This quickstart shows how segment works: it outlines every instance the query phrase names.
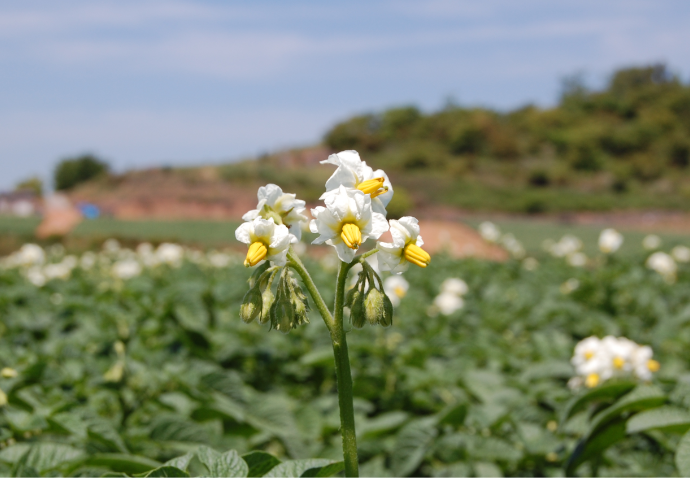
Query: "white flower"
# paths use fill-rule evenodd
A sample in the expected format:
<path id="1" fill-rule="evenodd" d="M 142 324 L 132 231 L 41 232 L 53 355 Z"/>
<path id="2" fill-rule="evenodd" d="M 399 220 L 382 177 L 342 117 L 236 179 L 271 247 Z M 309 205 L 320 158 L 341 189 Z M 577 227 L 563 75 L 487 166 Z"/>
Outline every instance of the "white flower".
<path id="1" fill-rule="evenodd" d="M 450 315 L 464 307 L 464 302 L 463 298 L 453 293 L 443 292 L 434 299 L 434 304 L 442 314 L 446 315 Z"/>
<path id="2" fill-rule="evenodd" d="M 115 239 L 110 239 L 106 240 L 103 245 L 103 248 L 106 252 L 111 253 L 115 253 L 119 251 L 120 249 L 120 243 Z"/>
<path id="3" fill-rule="evenodd" d="M 134 259 L 125 259 L 117 261 L 113 264 L 112 269 L 112 274 L 116 277 L 120 279 L 127 280 L 140 275 L 142 271 L 142 267 L 140 263 Z"/>
<path id="4" fill-rule="evenodd" d="M 646 263 L 647 267 L 655 271 L 668 280 L 673 280 L 675 277 L 677 266 L 672 257 L 663 252 L 655 252 L 647 259 Z"/>
<path id="5" fill-rule="evenodd" d="M 311 232 L 321 234 L 312 243 L 317 244 L 325 243 L 334 246 L 341 261 L 349 263 L 354 259 L 355 252 L 364 241 L 370 237 L 376 239 L 388 229 L 388 224 L 383 214 L 372 212 L 371 197 L 356 189 L 348 189 L 342 185 L 338 190 L 325 198 L 326 207 L 319 206 L 311 210 L 314 219 L 310 224 Z"/>
<path id="6" fill-rule="evenodd" d="M 501 241 L 502 244 L 505 248 L 514 258 L 521 259 L 525 257 L 525 251 L 524 247 L 520 241 L 516 239 L 514 235 L 509 233 L 502 236 Z"/>
<path id="7" fill-rule="evenodd" d="M 447 278 L 441 285 L 441 289 L 442 293 L 449 293 L 454 294 L 458 296 L 462 296 L 466 294 L 469 290 L 467 283 L 463 280 L 458 278 Z"/>
<path id="8" fill-rule="evenodd" d="M 635 351 L 632 358 L 632 363 L 635 375 L 642 380 L 647 381 L 651 380 L 652 376 L 652 373 L 658 371 L 661 365 L 657 361 L 652 359 L 653 352 L 650 346 L 639 346 Z"/>
<path id="9" fill-rule="evenodd" d="M 579 280 L 575 278 L 570 278 L 562 284 L 561 283 L 560 289 L 561 293 L 565 294 L 566 295 L 571 293 L 579 288 L 580 284 Z"/>
<path id="10" fill-rule="evenodd" d="M 607 228 L 602 231 L 599 238 L 599 248 L 603 253 L 608 254 L 615 252 L 619 249 L 623 242 L 623 236 L 616 230 L 611 228 Z"/>
<path id="11" fill-rule="evenodd" d="M 420 248 L 424 243 L 419 233 L 419 227 L 417 218 L 406 216 L 398 220 L 389 220 L 391 235 L 394 243 L 378 243 L 381 270 L 388 271 L 395 274 L 399 274 L 407 270 L 410 262 L 424 268 L 430 263 L 430 255 Z"/>
<path id="12" fill-rule="evenodd" d="M 393 275 L 386 278 L 383 282 L 384 291 L 391 301 L 392 305 L 397 307 L 400 303 L 401 299 L 405 296 L 409 288 L 409 283 L 401 276 L 397 275 Z"/>
<path id="13" fill-rule="evenodd" d="M 274 221 L 278 223 L 278 219 L 289 228 L 289 232 L 298 240 L 301 240 L 302 228 L 302 224 L 308 222 L 308 217 L 303 214 L 305 210 L 305 201 L 301 200 L 297 200 L 295 194 L 284 193 L 280 187 L 274 184 L 269 184 L 265 186 L 260 187 L 257 194 L 258 202 L 257 208 L 246 213 L 242 218 L 244 221 L 252 221 L 259 216 L 267 220 L 270 217 L 274 217 Z"/>
<path id="14" fill-rule="evenodd" d="M 221 252 L 213 251 L 209 253 L 207 257 L 210 265 L 215 268 L 223 268 L 227 267 L 230 263 L 231 259 L 229 255 Z"/>
<path id="15" fill-rule="evenodd" d="M 658 249 L 661 245 L 661 238 L 656 235 L 652 234 L 644 237 L 642 244 L 645 249 L 650 250 L 654 250 Z"/>
<path id="16" fill-rule="evenodd" d="M 47 281 L 46 277 L 38 266 L 36 266 L 31 268 L 26 271 L 26 277 L 34 286 L 38 287 L 42 287 Z"/>
<path id="17" fill-rule="evenodd" d="M 43 273 L 46 279 L 46 280 L 59 279 L 65 280 L 69 278 L 71 271 L 70 265 L 60 262 L 62 263 L 50 264 L 46 265 L 43 270 Z"/>
<path id="18" fill-rule="evenodd" d="M 567 256 L 567 260 L 568 264 L 574 267 L 582 267 L 586 265 L 587 261 L 587 257 L 584 253 L 580 252 L 576 252 Z"/>
<path id="19" fill-rule="evenodd" d="M 158 261 L 176 267 L 180 265 L 183 259 L 184 253 L 184 248 L 177 244 L 168 243 L 160 244 L 155 253 L 155 255 Z"/>
<path id="20" fill-rule="evenodd" d="M 582 247 L 582 241 L 578 238 L 572 235 L 564 235 L 557 243 L 550 245 L 549 250 L 552 255 L 556 257 L 565 257 L 577 253 Z"/>
<path id="21" fill-rule="evenodd" d="M 337 194 L 341 186 L 352 189 L 357 189 L 370 196 L 372 211 L 387 216 L 386 207 L 393 196 L 393 188 L 386 174 L 381 170 L 374 170 L 361 160 L 357 151 L 349 150 L 335 154 L 331 154 L 322 164 L 332 164 L 337 166 L 336 170 L 326 183 L 326 191 L 320 199 L 325 200 L 330 194 Z"/>
<path id="22" fill-rule="evenodd" d="M 478 225 L 479 232 L 482 238 L 489 242 L 493 243 L 498 241 L 501 234 L 499 228 L 494 224 L 490 222 L 486 221 Z"/>
<path id="23" fill-rule="evenodd" d="M 18 264 L 22 266 L 42 265 L 45 260 L 45 252 L 40 246 L 33 244 L 24 244 L 16 254 L 15 252 L 15 259 Z"/>
<path id="24" fill-rule="evenodd" d="M 637 347 L 638 347 L 636 343 L 626 338 L 622 337 L 617 338 L 613 336 L 606 336 L 602 341 L 602 345 L 605 349 L 609 357 L 613 373 L 617 375 L 625 374 L 631 372 L 633 367 L 632 362 L 633 355 Z"/>
<path id="25" fill-rule="evenodd" d="M 529 257 L 525 258 L 522 264 L 526 271 L 533 271 L 537 269 L 539 265 L 538 261 L 534 258 L 532 257 Z"/>
<path id="26" fill-rule="evenodd" d="M 685 263 L 690 262 L 690 248 L 680 245 L 674 247 L 671 252 L 672 257 L 678 262 Z"/>
<path id="27" fill-rule="evenodd" d="M 80 267 L 85 270 L 89 270 L 95 266 L 97 258 L 96 254 L 90 251 L 86 251 L 80 259 Z"/>
<path id="28" fill-rule="evenodd" d="M 287 252 L 291 242 L 295 239 L 293 235 L 289 233 L 288 228 L 284 225 L 276 225 L 272 217 L 267 220 L 257 217 L 252 221 L 241 224 L 236 230 L 235 235 L 237 240 L 249 245 L 249 248 L 245 262 L 245 267 L 251 267 L 263 263 L 264 260 L 268 260 L 279 266 L 285 265 Z"/>

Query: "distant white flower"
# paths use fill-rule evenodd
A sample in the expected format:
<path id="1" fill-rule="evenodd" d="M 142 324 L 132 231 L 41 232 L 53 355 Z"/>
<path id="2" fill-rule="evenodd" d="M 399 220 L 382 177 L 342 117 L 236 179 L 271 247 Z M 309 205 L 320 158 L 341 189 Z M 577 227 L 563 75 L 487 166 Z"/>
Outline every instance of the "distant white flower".
<path id="1" fill-rule="evenodd" d="M 623 236 L 616 230 L 611 228 L 607 228 L 602 231 L 599 237 L 599 248 L 603 253 L 608 254 L 615 252 L 619 249 L 623 242 Z"/>
<path id="2" fill-rule="evenodd" d="M 268 260 L 279 266 L 285 265 L 287 260 L 286 257 L 291 241 L 296 240 L 285 225 L 276 225 L 272 217 L 267 220 L 257 217 L 253 221 L 244 223 L 239 226 L 235 233 L 236 239 L 241 242 L 250 246 L 244 263 L 246 267 L 251 267 L 263 263 L 264 260 Z"/>
<path id="3" fill-rule="evenodd" d="M 398 220 L 389 220 L 390 230 L 393 241 L 392 243 L 379 242 L 378 245 L 381 270 L 388 271 L 395 274 L 399 274 L 407 270 L 410 262 L 424 268 L 429 264 L 430 260 L 429 254 L 421 248 L 424 243 L 419 233 L 420 231 L 417 218 L 406 216 Z"/>
<path id="4" fill-rule="evenodd" d="M 47 281 L 47 280 L 40 267 L 36 266 L 31 268 L 26 271 L 26 277 L 34 286 L 38 287 L 42 287 Z"/>
<path id="5" fill-rule="evenodd" d="M 651 380 L 652 374 L 660 369 L 660 363 L 653 359 L 652 360 L 653 352 L 650 346 L 639 346 L 635 351 L 632 357 L 632 363 L 635 375 L 642 380 L 647 381 Z"/>
<path id="6" fill-rule="evenodd" d="M 112 274 L 116 277 L 120 279 L 127 280 L 140 275 L 142 271 L 142 267 L 140 263 L 134 259 L 124 259 L 114 263 L 112 267 Z"/>
<path id="7" fill-rule="evenodd" d="M 469 290 L 467 283 L 463 280 L 458 278 L 448 278 L 443 281 L 441 285 L 441 292 L 454 294 L 458 296 L 462 296 L 466 294 Z"/>
<path id="8" fill-rule="evenodd" d="M 572 235 L 567 234 L 562 237 L 558 242 L 550 245 L 549 251 L 553 256 L 558 257 L 565 257 L 577 253 L 582 247 L 582 241 L 578 238 Z"/>
<path id="9" fill-rule="evenodd" d="M 115 253 L 119 251 L 120 249 L 120 243 L 116 239 L 110 239 L 106 240 L 103 245 L 104 252 L 105 251 L 109 253 Z"/>
<path id="10" fill-rule="evenodd" d="M 312 215 L 315 219 L 310 222 L 311 232 L 321 234 L 312 243 L 317 244 L 325 243 L 334 246 L 341 261 L 348 263 L 352 262 L 356 251 L 365 240 L 369 238 L 378 239 L 388 228 L 388 224 L 383 214 L 372 211 L 370 196 L 356 189 L 348 189 L 342 185 L 338 190 L 325 198 L 326 207 L 319 206 L 311 210 Z"/>
<path id="11" fill-rule="evenodd" d="M 525 270 L 529 271 L 533 271 L 537 269 L 539 265 L 539 263 L 536 258 L 530 257 L 528 257 L 524 259 L 522 264 Z"/>
<path id="12" fill-rule="evenodd" d="M 690 262 L 690 248 L 680 245 L 674 247 L 671 252 L 672 257 L 678 262 L 685 263 Z"/>
<path id="13" fill-rule="evenodd" d="M 60 262 L 61 263 L 50 264 L 46 265 L 43 269 L 43 273 L 46 279 L 47 280 L 60 279 L 64 280 L 68 279 L 71 273 L 71 267 L 67 264 Z"/>
<path id="14" fill-rule="evenodd" d="M 443 292 L 435 298 L 433 303 L 443 315 L 450 315 L 464 307 L 464 302 L 463 298 L 453 293 Z"/>
<path id="15" fill-rule="evenodd" d="M 514 235 L 509 233 L 502 236 L 501 239 L 501 243 L 506 250 L 516 259 L 523 259 L 526 253 L 524 247 L 520 241 L 516 239 Z"/>
<path id="16" fill-rule="evenodd" d="M 478 226 L 479 232 L 482 238 L 489 242 L 496 243 L 499 239 L 501 234 L 499 228 L 493 223 L 488 221 L 484 221 Z"/>
<path id="17" fill-rule="evenodd" d="M 660 236 L 652 234 L 644 237 L 642 244 L 645 249 L 650 250 L 655 250 L 660 247 L 662 242 Z"/>
<path id="18" fill-rule="evenodd" d="M 154 254 L 154 248 L 151 243 L 145 242 L 139 244 L 136 249 L 136 253 L 140 256 L 144 257 L 147 256 Z"/>
<path id="19" fill-rule="evenodd" d="M 28 266 L 41 265 L 45 260 L 45 252 L 40 246 L 33 244 L 24 244 L 16 254 L 15 252 L 15 259 L 18 264 L 22 266 Z"/>
<path id="20" fill-rule="evenodd" d="M 570 278 L 562 284 L 561 283 L 560 289 L 561 293 L 565 294 L 565 295 L 569 294 L 578 289 L 580 285 L 580 281 L 578 279 L 574 278 Z"/>
<path id="21" fill-rule="evenodd" d="M 655 271 L 664 277 L 668 281 L 674 281 L 677 269 L 677 265 L 671 256 L 661 251 L 653 253 L 647 260 L 646 263 L 647 267 Z"/>
<path id="22" fill-rule="evenodd" d="M 384 291 L 391 301 L 392 305 L 397 307 L 400 303 L 401 299 L 406 295 L 409 288 L 409 284 L 402 276 L 396 275 L 392 275 L 383 280 L 383 285 Z"/>
<path id="23" fill-rule="evenodd" d="M 230 264 L 231 260 L 230 256 L 227 254 L 215 251 L 209 252 L 207 257 L 209 262 L 212 267 L 217 268 L 225 268 Z"/>
<path id="24" fill-rule="evenodd" d="M 574 267 L 584 267 L 587 263 L 587 257 L 584 253 L 580 252 L 576 252 L 567 256 L 567 260 L 568 264 Z"/>
<path id="25" fill-rule="evenodd" d="M 393 189 L 387 175 L 381 170 L 375 171 L 362 160 L 357 152 L 352 150 L 347 150 L 336 154 L 332 154 L 321 164 L 332 164 L 338 167 L 326 183 L 326 191 L 320 199 L 325 200 L 330 194 L 337 194 L 341 186 L 351 189 L 357 189 L 368 195 L 371 199 L 371 206 L 374 212 L 387 216 L 386 207 L 393 196 Z"/>
<path id="26" fill-rule="evenodd" d="M 301 240 L 302 229 L 302 225 L 309 221 L 308 217 L 303 214 L 305 210 L 305 201 L 301 200 L 297 200 L 295 194 L 284 193 L 280 187 L 274 184 L 270 184 L 260 187 L 257 194 L 258 198 L 258 203 L 257 208 L 246 213 L 242 218 L 244 221 L 252 221 L 259 216 L 265 219 L 273 217 L 277 225 L 280 222 L 288 227 L 290 232 L 297 240 Z"/>
<path id="27" fill-rule="evenodd" d="M 87 251 L 81 256 L 80 261 L 80 267 L 85 270 L 89 270 L 93 268 L 96 264 L 97 258 L 96 254 L 90 251 Z"/>
<path id="28" fill-rule="evenodd" d="M 184 248 L 178 244 L 166 243 L 162 243 L 157 247 L 155 254 L 159 262 L 167 264 L 173 266 L 177 267 L 181 264 L 184 257 Z"/>

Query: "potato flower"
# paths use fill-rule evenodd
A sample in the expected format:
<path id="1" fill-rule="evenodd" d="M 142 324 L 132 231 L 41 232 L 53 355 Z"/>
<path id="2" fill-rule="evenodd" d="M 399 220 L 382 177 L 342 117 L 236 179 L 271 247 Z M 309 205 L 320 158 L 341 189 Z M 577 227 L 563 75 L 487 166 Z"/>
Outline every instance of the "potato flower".
<path id="1" fill-rule="evenodd" d="M 250 222 L 245 222 L 238 227 L 235 234 L 237 240 L 249 245 L 248 252 L 244 264 L 248 268 L 262 263 L 266 260 L 270 261 L 276 265 L 282 266 L 286 264 L 286 257 L 290 243 L 296 240 L 285 225 L 277 225 L 273 218 L 265 219 L 258 217 Z"/>
<path id="2" fill-rule="evenodd" d="M 375 171 L 362 160 L 356 151 L 348 150 L 336 154 L 332 154 L 321 164 L 332 164 L 337 166 L 336 170 L 326 183 L 326 192 L 319 198 L 325 200 L 330 195 L 337 194 L 341 186 L 351 189 L 357 189 L 370 196 L 372 211 L 387 216 L 386 207 L 393 196 L 393 188 L 386 174 L 381 170 Z"/>
<path id="3" fill-rule="evenodd" d="M 603 253 L 608 254 L 615 252 L 619 249 L 623 242 L 623 236 L 616 230 L 611 228 L 607 228 L 602 231 L 599 237 L 599 241 L 598 242 L 599 248 Z"/>
<path id="4" fill-rule="evenodd" d="M 393 241 L 392 243 L 378 242 L 380 266 L 382 271 L 389 271 L 395 274 L 399 274 L 407 270 L 410 262 L 425 269 L 430 262 L 430 255 L 420 247 L 424 244 L 422 238 L 419 234 L 420 231 L 417 218 L 406 216 L 398 220 L 389 220 L 391 234 Z"/>
<path id="5" fill-rule="evenodd" d="M 384 291 L 389 298 L 393 306 L 396 307 L 400 304 L 402 298 L 406 295 L 409 288 L 409 283 L 401 276 L 397 275 L 393 275 L 386 278 L 383 282 Z"/>
<path id="6" fill-rule="evenodd" d="M 303 214 L 305 210 L 305 201 L 301 200 L 297 200 L 295 194 L 284 193 L 280 187 L 274 184 L 268 184 L 268 185 L 260 187 L 257 194 L 258 202 L 257 208 L 246 213 L 242 218 L 244 221 L 252 221 L 259 216 L 265 219 L 272 217 L 277 224 L 281 223 L 288 227 L 290 233 L 300 240 L 302 232 L 302 223 L 308 223 L 308 217 Z"/>
<path id="7" fill-rule="evenodd" d="M 313 218 L 310 224 L 311 232 L 321 234 L 313 242 L 313 244 L 325 243 L 334 247 L 340 260 L 349 264 L 353 259 L 356 251 L 364 241 L 370 237 L 376 239 L 388 229 L 388 225 L 384 215 L 372 211 L 371 197 L 356 189 L 348 189 L 344 186 L 340 186 L 336 193 L 328 195 L 325 199 L 326 207 L 319 206 L 311 210 Z"/>
<path id="8" fill-rule="evenodd" d="M 671 256 L 678 262 L 685 263 L 690 262 L 690 248 L 682 245 L 679 245 L 674 247 L 671 251 Z"/>
<path id="9" fill-rule="evenodd" d="M 655 252 L 646 260 L 646 266 L 660 274 L 666 280 L 670 282 L 674 282 L 677 269 L 677 264 L 671 256 L 663 252 Z"/>

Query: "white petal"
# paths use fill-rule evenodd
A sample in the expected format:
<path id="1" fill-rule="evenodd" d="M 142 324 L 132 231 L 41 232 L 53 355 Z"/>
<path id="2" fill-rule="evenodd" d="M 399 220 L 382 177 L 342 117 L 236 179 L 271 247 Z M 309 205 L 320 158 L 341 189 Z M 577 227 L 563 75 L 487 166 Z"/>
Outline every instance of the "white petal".
<path id="1" fill-rule="evenodd" d="M 388 223 L 383 215 L 378 213 L 372 213 L 372 219 L 370 223 L 371 225 L 371 230 L 368 235 L 368 238 L 378 239 L 381 235 L 389 229 Z"/>
<path id="2" fill-rule="evenodd" d="M 251 223 L 254 224 L 254 236 L 256 239 L 260 239 L 266 242 L 270 243 L 271 237 L 273 233 L 275 227 L 275 223 L 272 217 L 267 220 L 261 218 L 257 218 Z"/>
<path id="3" fill-rule="evenodd" d="M 339 166 L 336 170 L 331 177 L 327 180 L 326 185 L 327 191 L 336 190 L 341 186 L 344 186 L 350 188 L 354 188 L 357 183 L 357 179 L 356 172 L 349 168 L 345 166 Z"/>
<path id="4" fill-rule="evenodd" d="M 418 220 L 415 218 L 410 216 L 406 216 L 399 219 L 398 223 L 408 231 L 408 238 L 415 238 L 419 235 L 420 231 Z"/>
<path id="5" fill-rule="evenodd" d="M 238 227 L 235 232 L 236 239 L 240 242 L 247 244 L 251 244 L 251 237 L 254 231 L 254 222 L 245 222 Z"/>
<path id="6" fill-rule="evenodd" d="M 286 256 L 288 249 L 286 248 L 273 255 L 267 255 L 266 260 L 267 260 L 271 261 L 274 265 L 281 266 L 285 265 L 286 261 L 287 261 Z"/>
<path id="7" fill-rule="evenodd" d="M 294 224 L 289 227 L 289 230 L 294 239 L 293 243 L 299 242 L 301 239 L 302 233 L 302 229 L 301 224 L 297 223 L 299 224 Z"/>
<path id="8" fill-rule="evenodd" d="M 291 235 L 287 227 L 283 225 L 279 225 L 274 228 L 269 247 L 269 251 L 274 249 L 279 250 L 285 249 L 290 245 Z"/>
<path id="9" fill-rule="evenodd" d="M 421 235 L 419 235 L 418 237 L 417 235 L 416 245 L 420 247 L 424 245 L 424 242 Z"/>
<path id="10" fill-rule="evenodd" d="M 260 209 L 257 209 L 249 211 L 244 215 L 243 214 L 242 219 L 245 221 L 253 221 L 257 216 L 258 218 Z"/>
<path id="11" fill-rule="evenodd" d="M 259 199 L 265 198 L 268 205 L 271 206 L 275 205 L 276 201 L 283 195 L 282 189 L 278 186 L 274 184 L 269 184 L 259 189 Z"/>
<path id="12" fill-rule="evenodd" d="M 331 239 L 332 243 L 336 250 L 338 256 L 341 261 L 348 263 L 352 262 L 354 258 L 356 251 L 350 248 L 338 237 L 338 242 L 336 242 L 336 239 Z"/>

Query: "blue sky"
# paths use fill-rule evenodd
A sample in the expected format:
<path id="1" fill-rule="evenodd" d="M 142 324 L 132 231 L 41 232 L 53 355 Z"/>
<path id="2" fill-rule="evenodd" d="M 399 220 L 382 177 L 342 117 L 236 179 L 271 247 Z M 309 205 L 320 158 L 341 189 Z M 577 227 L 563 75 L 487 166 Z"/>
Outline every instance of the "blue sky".
<path id="1" fill-rule="evenodd" d="M 48 179 L 59 158 L 91 151 L 108 160 L 118 172 L 132 167 L 220 162 L 318 141 L 332 124 L 353 114 L 409 103 L 430 111 L 441 107 L 450 96 L 463 105 L 482 105 L 505 109 L 531 102 L 546 106 L 557 101 L 562 77 L 581 72 L 591 85 L 601 85 L 616 67 L 664 61 L 687 82 L 690 75 L 690 2 L 651 0 L 547 0 L 282 2 L 158 1 L 25 1 L 0 3 L 0 190 L 34 174 Z"/>

